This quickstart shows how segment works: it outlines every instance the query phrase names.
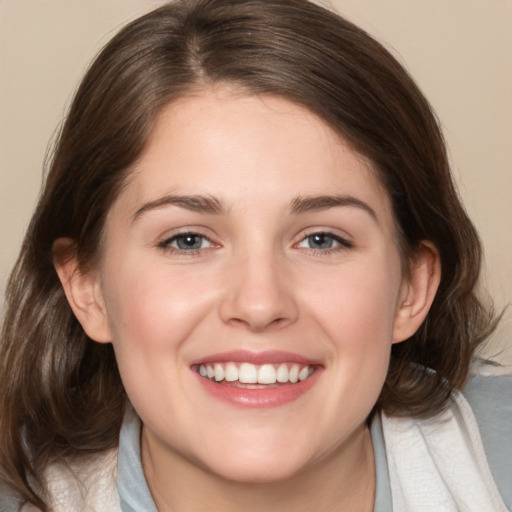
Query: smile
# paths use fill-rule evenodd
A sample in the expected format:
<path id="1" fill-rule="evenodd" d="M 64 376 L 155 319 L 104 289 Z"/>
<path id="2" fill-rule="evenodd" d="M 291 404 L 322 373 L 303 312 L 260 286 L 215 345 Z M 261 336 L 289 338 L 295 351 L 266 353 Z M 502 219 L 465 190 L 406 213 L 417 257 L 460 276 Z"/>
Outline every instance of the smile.
<path id="1" fill-rule="evenodd" d="M 236 385 L 240 384 L 251 385 L 265 385 L 294 384 L 307 380 L 314 372 L 316 367 L 313 365 L 301 365 L 294 363 L 271 364 L 269 363 L 258 365 L 246 362 L 239 363 L 231 362 L 224 363 L 216 362 L 217 363 L 202 364 L 198 365 L 197 370 L 201 377 L 217 383 L 228 385 Z"/>
<path id="2" fill-rule="evenodd" d="M 245 408 L 269 408 L 282 406 L 299 399 L 308 393 L 319 381 L 325 367 L 320 360 L 311 359 L 292 352 L 276 351 L 269 351 L 259 352 L 243 350 L 237 350 L 221 353 L 211 354 L 201 359 L 192 361 L 190 368 L 195 375 L 201 388 L 211 397 L 233 406 Z"/>

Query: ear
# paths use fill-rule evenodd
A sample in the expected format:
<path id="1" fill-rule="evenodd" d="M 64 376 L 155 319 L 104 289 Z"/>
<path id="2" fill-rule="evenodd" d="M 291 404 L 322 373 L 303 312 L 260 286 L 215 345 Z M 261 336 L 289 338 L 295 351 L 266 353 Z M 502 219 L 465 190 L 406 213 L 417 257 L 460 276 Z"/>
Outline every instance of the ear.
<path id="1" fill-rule="evenodd" d="M 98 271 L 81 272 L 76 256 L 71 249 L 74 244 L 73 240 L 65 238 L 60 238 L 53 243 L 54 265 L 70 306 L 87 335 L 97 342 L 106 343 L 111 341 L 111 334 L 109 329 L 99 273 Z"/>
<path id="2" fill-rule="evenodd" d="M 404 278 L 397 305 L 393 334 L 393 343 L 401 342 L 411 337 L 418 329 L 426 317 L 436 294 L 441 279 L 441 265 L 439 253 L 436 247 L 430 241 L 422 241 L 409 262 L 410 270 L 408 277 Z"/>

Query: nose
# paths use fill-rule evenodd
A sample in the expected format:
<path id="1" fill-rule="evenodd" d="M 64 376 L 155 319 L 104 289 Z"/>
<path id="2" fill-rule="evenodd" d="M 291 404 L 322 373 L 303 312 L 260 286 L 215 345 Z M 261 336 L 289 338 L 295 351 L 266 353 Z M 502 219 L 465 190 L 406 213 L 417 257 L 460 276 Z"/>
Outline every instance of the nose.
<path id="1" fill-rule="evenodd" d="M 239 262 L 232 263 L 219 311 L 223 322 L 236 326 L 244 327 L 254 332 L 261 332 L 271 329 L 278 329 L 294 323 L 298 317 L 298 306 L 294 295 L 293 280 L 284 263 L 279 261 L 278 257 L 271 255 L 254 254 L 250 256 L 241 257 Z"/>

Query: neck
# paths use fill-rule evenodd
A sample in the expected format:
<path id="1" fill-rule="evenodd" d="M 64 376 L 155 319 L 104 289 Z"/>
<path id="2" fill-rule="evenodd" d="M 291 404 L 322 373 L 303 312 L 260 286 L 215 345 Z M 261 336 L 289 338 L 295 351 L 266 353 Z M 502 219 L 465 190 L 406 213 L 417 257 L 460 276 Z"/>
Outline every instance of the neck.
<path id="1" fill-rule="evenodd" d="M 161 446 L 155 446 L 143 431 L 142 442 L 142 459 L 145 475 L 152 495 L 159 512 L 196 512 L 203 509 L 212 512 L 238 512 L 242 507 L 245 512 L 267 511 L 280 512 L 284 510 L 326 512 L 372 512 L 375 490 L 375 465 L 369 430 L 363 425 L 340 446 L 326 457 L 282 481 L 266 483 L 241 482 L 226 479 L 192 463 L 175 453 L 162 455 Z"/>

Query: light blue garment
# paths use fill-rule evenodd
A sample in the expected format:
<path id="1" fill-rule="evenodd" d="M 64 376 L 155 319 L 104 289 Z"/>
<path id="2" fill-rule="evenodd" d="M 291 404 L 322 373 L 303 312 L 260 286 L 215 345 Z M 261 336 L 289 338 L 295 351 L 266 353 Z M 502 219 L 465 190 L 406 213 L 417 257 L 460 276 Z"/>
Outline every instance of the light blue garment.
<path id="1" fill-rule="evenodd" d="M 506 505 L 512 512 L 512 376 L 476 376 L 462 392 L 473 409 L 480 429 L 482 440 L 494 478 Z M 140 459 L 140 422 L 134 413 L 129 412 L 121 430 L 118 472 L 118 486 L 123 512 L 157 512 L 145 480 Z M 377 415 L 370 428 L 375 457 L 376 471 L 376 496 L 374 512 L 392 512 L 392 501 L 384 439 L 380 420 Z"/>
<path id="2" fill-rule="evenodd" d="M 471 406 L 478 424 L 482 441 L 491 471 L 504 502 L 508 509 L 512 511 L 512 376 L 483 376 L 479 375 L 471 379 L 469 383 L 463 391 L 464 396 Z"/>
<path id="3" fill-rule="evenodd" d="M 512 512 L 512 376 L 475 376 L 462 392 L 473 409 L 491 470 L 504 502 Z M 123 512 L 158 512 L 152 498 L 143 473 L 140 454 L 140 438 L 141 422 L 132 410 L 128 410 L 120 434 L 118 462 L 118 491 Z M 384 439 L 380 420 L 377 415 L 370 428 L 375 457 L 376 471 L 376 497 L 374 512 L 392 512 L 392 501 Z M 19 504 L 11 499 L 7 493 L 0 490 L 0 512 L 15 512 L 19 510 Z"/>
<path id="4" fill-rule="evenodd" d="M 388 512 L 392 511 L 392 500 L 389 476 L 382 425 L 379 415 L 375 415 L 370 428 L 375 461 L 376 481 L 374 512 Z"/>
<path id="5" fill-rule="evenodd" d="M 120 439 L 118 461 L 118 489 L 120 500 L 121 508 L 123 512 L 158 512 L 153 500 L 146 482 L 141 463 L 140 448 L 140 444 L 141 422 L 131 407 L 130 407 L 126 414 L 120 433 Z"/>
<path id="6" fill-rule="evenodd" d="M 118 488 L 122 512 L 158 512 L 152 498 L 143 473 L 140 455 L 140 442 L 141 422 L 131 408 L 127 413 L 121 430 L 120 439 L 118 465 Z M 371 435 L 374 448 L 377 480 L 376 485 L 376 499 L 374 512 L 388 512 L 392 511 L 391 502 L 391 494 L 383 434 L 380 420 L 377 416 L 371 427 Z"/>

